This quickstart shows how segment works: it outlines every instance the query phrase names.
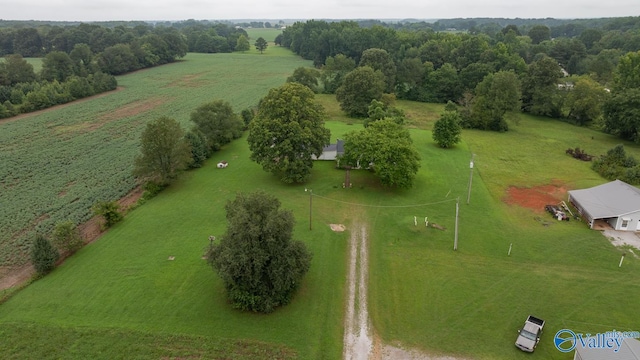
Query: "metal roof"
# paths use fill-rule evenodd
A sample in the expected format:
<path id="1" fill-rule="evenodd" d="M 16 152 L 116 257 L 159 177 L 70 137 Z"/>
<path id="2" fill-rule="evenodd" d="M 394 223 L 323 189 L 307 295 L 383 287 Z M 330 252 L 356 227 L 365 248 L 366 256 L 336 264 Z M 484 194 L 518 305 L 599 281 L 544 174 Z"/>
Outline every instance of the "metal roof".
<path id="1" fill-rule="evenodd" d="M 640 189 L 619 180 L 615 180 L 601 185 L 586 189 L 568 191 L 572 199 L 581 206 L 584 210 L 590 214 L 593 219 L 597 219 L 617 217 L 635 212 L 640 210 Z"/>
<path id="2" fill-rule="evenodd" d="M 581 344 L 576 345 L 574 359 L 587 360 L 640 360 L 640 341 L 633 338 L 624 338 L 618 351 L 614 351 L 616 348 L 596 348 L 582 347 Z"/>

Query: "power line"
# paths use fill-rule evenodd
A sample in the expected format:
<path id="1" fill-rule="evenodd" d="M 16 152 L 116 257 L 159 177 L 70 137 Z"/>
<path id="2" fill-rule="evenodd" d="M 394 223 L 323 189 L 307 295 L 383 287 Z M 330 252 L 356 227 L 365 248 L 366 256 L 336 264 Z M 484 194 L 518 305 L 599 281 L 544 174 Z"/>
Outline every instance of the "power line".
<path id="1" fill-rule="evenodd" d="M 401 208 L 418 207 L 434 205 L 449 202 L 457 201 L 457 199 L 451 199 L 428 203 L 419 204 L 405 205 L 376 205 L 356 203 L 343 201 L 326 197 L 313 193 L 312 196 L 343 204 L 359 206 L 377 208 Z"/>

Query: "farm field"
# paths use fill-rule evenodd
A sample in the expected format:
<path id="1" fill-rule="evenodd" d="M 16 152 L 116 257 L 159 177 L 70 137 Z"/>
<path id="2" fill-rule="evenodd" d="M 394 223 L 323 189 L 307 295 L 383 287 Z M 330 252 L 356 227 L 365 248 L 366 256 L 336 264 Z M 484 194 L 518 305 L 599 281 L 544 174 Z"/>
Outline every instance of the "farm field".
<path id="1" fill-rule="evenodd" d="M 134 158 L 138 151 L 139 135 L 147 122 L 163 115 L 175 118 L 189 129 L 189 113 L 203 103 L 217 99 L 229 101 L 236 111 L 257 105 L 259 100 L 270 88 L 281 85 L 295 68 L 310 64 L 280 49 L 269 51 L 270 56 L 259 56 L 255 49 L 244 54 L 189 54 L 179 62 L 118 77 L 120 90 L 44 111 L 3 120 L 0 125 L 0 212 L 0 277 L 11 267 L 26 263 L 29 241 L 37 230 L 47 232 L 59 221 L 72 220 L 78 223 L 88 219 L 90 206 L 97 200 L 113 200 L 121 197 L 136 186 L 131 173 Z"/>

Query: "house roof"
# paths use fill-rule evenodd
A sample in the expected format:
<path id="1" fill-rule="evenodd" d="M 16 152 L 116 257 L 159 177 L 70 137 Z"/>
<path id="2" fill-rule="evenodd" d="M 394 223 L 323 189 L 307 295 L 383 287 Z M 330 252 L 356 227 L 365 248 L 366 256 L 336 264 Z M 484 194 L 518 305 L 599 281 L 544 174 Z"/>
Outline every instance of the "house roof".
<path id="1" fill-rule="evenodd" d="M 617 217 L 635 212 L 640 210 L 640 189 L 619 180 L 615 180 L 601 185 L 586 189 L 576 190 L 572 190 L 568 192 L 573 200 L 581 205 L 583 209 L 590 214 L 593 219 L 597 219 Z"/>
<path id="2" fill-rule="evenodd" d="M 614 349 L 600 348 L 595 348 L 583 347 L 579 345 L 575 347 L 575 354 L 574 359 L 589 360 L 601 360 L 605 359 L 610 360 L 640 360 L 640 341 L 633 338 L 624 338 L 617 353 Z"/>
<path id="3" fill-rule="evenodd" d="M 344 153 L 344 141 L 340 139 L 339 138 L 335 144 L 331 144 L 323 148 L 323 152 L 331 152 L 335 151 L 339 155 Z"/>

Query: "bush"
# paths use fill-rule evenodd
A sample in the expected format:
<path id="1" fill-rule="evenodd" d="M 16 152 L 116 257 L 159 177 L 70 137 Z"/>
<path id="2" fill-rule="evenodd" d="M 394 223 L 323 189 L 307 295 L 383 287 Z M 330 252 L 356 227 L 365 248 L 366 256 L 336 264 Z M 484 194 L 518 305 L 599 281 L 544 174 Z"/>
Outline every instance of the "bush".
<path id="1" fill-rule="evenodd" d="M 80 233 L 75 224 L 71 221 L 65 221 L 57 224 L 54 230 L 53 235 L 53 243 L 58 249 L 71 254 L 78 250 L 82 247 L 83 243 Z"/>
<path id="2" fill-rule="evenodd" d="M 118 222 L 122 220 L 123 216 L 120 211 L 120 207 L 118 203 L 114 201 L 109 202 L 105 201 L 95 203 L 92 209 L 95 215 L 102 216 L 105 222 L 104 225 L 105 228 L 109 228 Z"/>
<path id="3" fill-rule="evenodd" d="M 163 190 L 167 187 L 166 186 L 152 181 L 148 181 L 150 182 L 145 183 L 144 188 L 143 199 L 148 200 L 156 196 Z"/>
<path id="4" fill-rule="evenodd" d="M 59 257 L 59 251 L 43 236 L 37 235 L 31 247 L 31 260 L 35 269 L 39 275 L 44 275 L 53 270 Z"/>

